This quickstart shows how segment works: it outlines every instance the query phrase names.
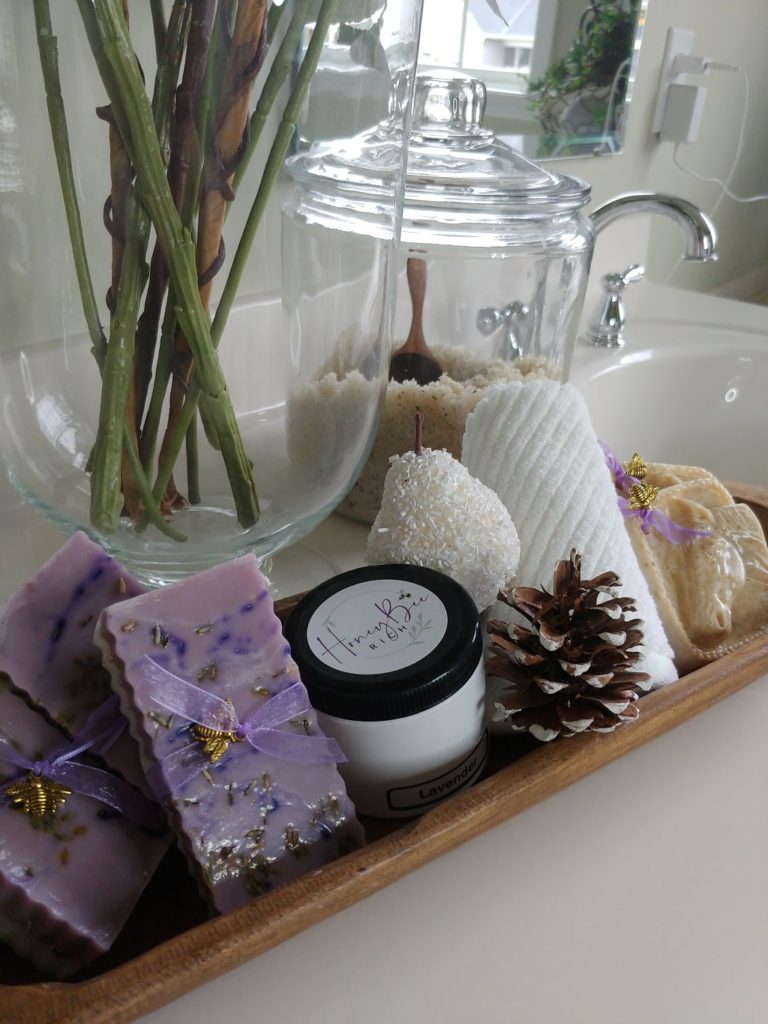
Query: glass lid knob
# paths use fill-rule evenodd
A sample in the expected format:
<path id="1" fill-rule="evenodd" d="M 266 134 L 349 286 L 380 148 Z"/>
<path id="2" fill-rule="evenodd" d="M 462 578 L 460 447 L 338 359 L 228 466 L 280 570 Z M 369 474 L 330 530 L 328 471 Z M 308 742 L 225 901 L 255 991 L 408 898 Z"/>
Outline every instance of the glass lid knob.
<path id="1" fill-rule="evenodd" d="M 434 74 L 422 73 L 417 76 L 414 95 L 413 130 L 422 134 L 437 135 L 447 132 L 451 134 L 480 134 L 486 99 L 486 86 L 481 80 L 455 73 Z"/>

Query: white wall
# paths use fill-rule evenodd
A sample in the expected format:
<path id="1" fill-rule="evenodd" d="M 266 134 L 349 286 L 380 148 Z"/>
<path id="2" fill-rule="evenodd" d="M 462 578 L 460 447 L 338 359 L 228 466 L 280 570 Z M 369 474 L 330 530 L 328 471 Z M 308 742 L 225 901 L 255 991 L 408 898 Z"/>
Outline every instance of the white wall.
<path id="1" fill-rule="evenodd" d="M 558 168 L 591 181 L 596 203 L 622 192 L 641 189 L 679 194 L 711 212 L 722 190 L 716 185 L 700 183 L 673 166 L 671 144 L 659 144 L 650 131 L 665 40 L 668 26 L 695 30 L 695 53 L 742 67 L 749 77 L 750 103 L 744 150 L 731 186 L 740 195 L 768 192 L 768 63 L 765 58 L 768 35 L 768 2 L 764 0 L 650 0 L 624 150 L 619 156 L 597 159 L 578 159 L 556 162 Z M 605 250 L 610 250 L 610 269 L 621 269 L 629 263 L 645 261 L 650 278 L 701 291 L 721 290 L 743 299 L 764 279 L 768 285 L 768 202 L 740 205 L 725 197 L 717 206 L 715 219 L 719 234 L 720 262 L 704 265 L 679 263 L 680 241 L 677 228 L 664 218 L 652 218 L 650 246 L 645 254 L 642 235 L 633 219 L 610 226 L 597 242 L 596 271 L 605 260 Z M 681 162 L 703 174 L 723 178 L 730 172 L 744 100 L 743 80 L 739 74 L 714 73 L 690 81 L 707 86 L 707 98 L 699 141 L 680 150 Z"/>
<path id="2" fill-rule="evenodd" d="M 4 267 L 0 279 L 1 348 L 80 330 L 82 322 L 55 168 L 50 152 L 34 35 L 29 32 L 31 11 L 10 0 L 0 0 L 0 247 Z M 698 182 L 674 168 L 670 145 L 656 143 L 650 128 L 667 26 L 695 29 L 697 53 L 743 66 L 750 78 L 751 100 L 745 150 L 732 184 L 742 194 L 768 190 L 768 64 L 763 61 L 768 29 L 768 0 L 650 0 L 624 152 L 616 157 L 562 160 L 554 165 L 591 181 L 596 203 L 628 190 L 648 189 L 680 194 L 711 210 L 717 201 L 719 187 Z M 768 275 L 768 202 L 741 206 L 726 198 L 717 207 L 721 260 L 712 266 L 677 265 L 682 243 L 673 224 L 658 217 L 650 230 L 644 218 L 631 218 L 611 226 L 599 237 L 590 288 L 602 272 L 645 260 L 650 277 L 705 291 L 729 289 L 746 293 Z M 94 159 L 95 147 L 104 147 L 103 125 L 93 116 L 93 108 L 104 96 L 85 92 L 77 69 L 90 59 L 76 26 L 59 21 L 62 46 L 75 61 L 62 59 L 64 84 L 76 101 L 71 120 L 88 240 L 105 257 L 94 266 L 99 299 L 106 285 L 109 246 L 99 218 L 105 189 L 101 159 Z M 706 174 L 728 175 L 744 97 L 739 75 L 712 74 L 706 80 L 708 98 L 699 142 L 683 149 L 682 160 Z M 286 187 L 277 189 L 248 269 L 247 286 L 251 292 L 272 291 L 279 285 L 280 207 Z M 240 217 L 235 210 L 227 225 L 232 253 Z M 251 205 L 243 196 L 240 209 Z"/>

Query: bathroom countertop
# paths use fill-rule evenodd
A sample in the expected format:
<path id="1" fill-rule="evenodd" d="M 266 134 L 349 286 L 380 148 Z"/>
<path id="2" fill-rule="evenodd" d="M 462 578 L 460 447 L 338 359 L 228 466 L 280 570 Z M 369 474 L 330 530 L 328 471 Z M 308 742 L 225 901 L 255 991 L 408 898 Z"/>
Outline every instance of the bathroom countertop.
<path id="1" fill-rule="evenodd" d="M 315 1024 L 359 1020 L 371 1024 L 482 1021 L 529 1024 L 643 1024 L 666 1021 L 682 1024 L 764 1024 L 768 993 L 768 816 L 765 812 L 768 771 L 765 736 L 768 719 L 768 680 L 763 679 L 657 740 L 370 897 L 141 1020 L 143 1024 L 207 1024 L 218 1015 L 228 1022 L 306 1021 Z M 308 567 L 315 578 L 356 565 L 367 529 L 332 516 L 299 545 L 277 557 L 272 576 L 284 594 L 293 589 Z M 60 536 L 4 490 L 0 502 L 5 538 L 0 555 L 0 578 L 5 592 L 60 544 Z"/>
<path id="2" fill-rule="evenodd" d="M 768 678 L 763 678 L 664 736 L 242 966 L 141 1019 L 142 1024 L 207 1024 L 215 1018 L 227 1024 L 364 1021 L 368 1024 L 450 1024 L 472 1020 L 527 1024 L 765 1024 L 768 995 L 768 826 L 765 797 L 768 788 Z M 298 545 L 277 557 L 271 576 L 283 596 L 359 563 L 367 528 L 333 516 Z M 61 536 L 27 507 L 1 481 L 0 502 L 4 541 L 0 548 L 0 598 L 10 592 L 61 543 Z M 670 299 L 669 315 L 681 312 Z"/>

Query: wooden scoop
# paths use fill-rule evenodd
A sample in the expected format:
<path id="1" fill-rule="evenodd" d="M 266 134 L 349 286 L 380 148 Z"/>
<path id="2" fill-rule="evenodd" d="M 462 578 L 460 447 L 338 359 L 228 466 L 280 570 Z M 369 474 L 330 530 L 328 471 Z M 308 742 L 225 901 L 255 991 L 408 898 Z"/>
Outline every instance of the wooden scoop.
<path id="1" fill-rule="evenodd" d="M 427 268 L 424 260 L 419 258 L 407 258 L 407 276 L 412 308 L 412 320 L 408 336 L 404 344 L 394 352 L 390 360 L 389 379 L 402 383 L 407 380 L 413 380 L 420 385 L 425 385 L 437 380 L 442 376 L 443 370 L 426 343 L 423 331 L 423 310 L 427 280 Z"/>

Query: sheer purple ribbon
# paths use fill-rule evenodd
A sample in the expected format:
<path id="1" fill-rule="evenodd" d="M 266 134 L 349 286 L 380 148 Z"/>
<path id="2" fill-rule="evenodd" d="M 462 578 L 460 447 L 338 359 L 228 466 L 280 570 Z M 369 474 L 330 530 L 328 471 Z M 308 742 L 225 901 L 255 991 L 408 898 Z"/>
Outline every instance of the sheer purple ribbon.
<path id="1" fill-rule="evenodd" d="M 638 478 L 633 477 L 628 474 L 621 463 L 612 450 L 605 442 L 599 441 L 600 448 L 602 449 L 606 463 L 613 477 L 614 483 L 617 490 L 622 493 L 628 492 L 630 486 L 640 482 Z"/>
<path id="2" fill-rule="evenodd" d="M 628 500 L 619 494 L 618 500 L 620 509 L 625 518 L 637 517 L 640 521 L 642 533 L 648 534 L 652 528 L 672 543 L 678 545 L 686 542 L 694 537 L 709 536 L 709 531 L 703 531 L 685 527 L 675 523 L 664 513 L 657 509 L 645 508 L 636 509 L 630 508 Z"/>
<path id="3" fill-rule="evenodd" d="M 182 679 L 158 664 L 145 654 L 138 663 L 149 687 L 150 698 L 161 707 L 187 721 L 214 730 L 232 734 L 239 741 L 247 741 L 251 747 L 263 753 L 303 765 L 345 762 L 346 758 L 334 739 L 327 737 L 285 732 L 278 728 L 312 709 L 302 682 L 297 682 L 271 697 L 245 720 L 241 722 L 231 704 L 216 695 Z M 209 764 L 197 739 L 162 758 L 163 770 L 169 784 L 174 788 L 181 788 Z"/>
<path id="4" fill-rule="evenodd" d="M 631 508 L 627 497 L 631 486 L 642 483 L 640 479 L 628 474 L 614 453 L 606 443 L 599 441 L 608 467 L 613 477 L 618 496 L 618 505 L 624 518 L 639 517 L 642 532 L 647 535 L 652 528 L 672 543 L 678 545 L 697 537 L 710 536 L 710 531 L 688 528 L 676 523 L 667 515 L 658 509 L 644 508 Z"/>
<path id="5" fill-rule="evenodd" d="M 118 777 L 99 768 L 76 761 L 77 757 L 85 753 L 102 754 L 109 749 L 126 728 L 127 722 L 119 713 L 118 699 L 115 695 L 93 712 L 82 729 L 72 741 L 59 745 L 43 759 L 32 761 L 17 752 L 9 736 L 0 729 L 0 762 L 14 766 L 23 772 L 46 778 L 66 786 L 74 793 L 94 799 L 111 807 L 139 826 L 156 830 L 164 827 L 164 822 L 158 808 L 138 791 Z M 18 780 L 18 776 L 0 786 L 0 797 L 5 797 L 5 789 Z"/>

